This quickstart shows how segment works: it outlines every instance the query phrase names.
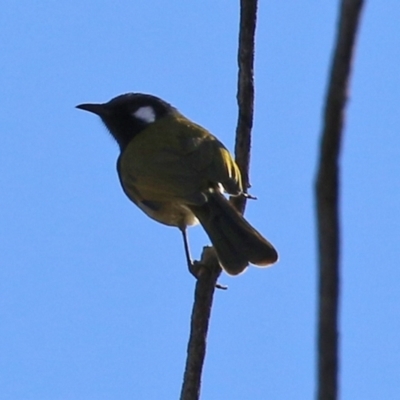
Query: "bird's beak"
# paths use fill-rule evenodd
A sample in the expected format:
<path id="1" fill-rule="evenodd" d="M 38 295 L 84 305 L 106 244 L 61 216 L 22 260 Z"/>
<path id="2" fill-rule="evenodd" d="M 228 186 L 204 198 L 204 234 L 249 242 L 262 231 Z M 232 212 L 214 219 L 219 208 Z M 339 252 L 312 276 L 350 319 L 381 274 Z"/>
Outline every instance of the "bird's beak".
<path id="1" fill-rule="evenodd" d="M 86 111 L 91 112 L 101 117 L 105 115 L 108 111 L 104 104 L 93 104 L 87 103 L 89 104 L 81 104 L 76 106 L 76 108 L 81 109 Z"/>

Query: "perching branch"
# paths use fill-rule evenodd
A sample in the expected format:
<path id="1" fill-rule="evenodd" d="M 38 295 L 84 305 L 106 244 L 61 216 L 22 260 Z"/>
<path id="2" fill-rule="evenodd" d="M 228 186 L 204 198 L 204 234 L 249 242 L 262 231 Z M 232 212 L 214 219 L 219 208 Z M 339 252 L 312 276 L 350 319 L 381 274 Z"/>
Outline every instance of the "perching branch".
<path id="1" fill-rule="evenodd" d="M 180 400 L 196 400 L 200 397 L 201 377 L 206 350 L 206 341 L 214 293 L 216 284 L 221 271 L 216 255 L 211 247 L 206 247 L 203 249 L 202 260 L 199 262 L 205 266 L 200 268 L 196 285 L 191 320 L 190 337 L 188 345 L 187 354 L 183 385 L 182 386 Z"/>
<path id="2" fill-rule="evenodd" d="M 257 0 L 241 0 L 240 23 L 238 57 L 238 68 L 239 66 L 237 99 L 239 111 L 236 131 L 235 154 L 235 160 L 241 171 L 243 186 L 245 193 L 250 186 L 249 179 L 250 150 L 251 146 L 251 133 L 253 121 L 254 87 L 254 63 L 255 33 L 257 17 Z M 244 213 L 246 202 L 246 197 L 231 198 L 232 202 L 238 211 Z"/>
<path id="3" fill-rule="evenodd" d="M 319 264 L 319 299 L 318 322 L 318 400 L 335 400 L 338 396 L 338 311 L 340 272 L 339 268 L 340 246 L 339 205 L 339 160 L 342 132 L 344 123 L 345 111 L 355 40 L 363 4 L 363 0 L 342 0 L 341 4 L 336 44 L 333 57 L 326 100 L 320 149 L 320 157 L 315 189 L 316 189 Z"/>
<path id="4" fill-rule="evenodd" d="M 194 303 L 192 312 L 190 337 L 188 345 L 185 371 L 180 400 L 198 400 L 200 395 L 201 377 L 206 349 L 206 341 L 211 310 L 214 292 L 221 269 L 214 252 L 206 247 L 203 252 L 199 276 L 196 286 Z M 239 109 L 239 114 L 236 134 L 235 157 L 241 171 L 243 180 L 243 186 L 246 191 L 249 186 L 249 172 L 251 133 L 253 114 L 254 86 L 253 81 L 254 39 L 256 22 L 257 0 L 241 0 L 238 60 L 239 66 L 238 89 L 237 97 Z M 246 199 L 241 197 L 231 199 L 237 209 L 243 213 L 245 208 Z"/>

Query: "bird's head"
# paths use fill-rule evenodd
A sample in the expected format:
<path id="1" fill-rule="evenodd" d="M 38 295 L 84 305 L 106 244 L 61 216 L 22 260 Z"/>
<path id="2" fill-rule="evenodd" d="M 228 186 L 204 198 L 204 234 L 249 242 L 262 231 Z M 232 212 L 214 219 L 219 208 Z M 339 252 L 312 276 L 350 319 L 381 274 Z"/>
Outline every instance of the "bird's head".
<path id="1" fill-rule="evenodd" d="M 106 103 L 93 103 L 79 104 L 76 108 L 91 112 L 99 116 L 119 145 L 122 151 L 134 137 L 149 125 L 162 118 L 176 111 L 170 104 L 155 96 L 138 93 L 128 93 L 116 97 Z"/>

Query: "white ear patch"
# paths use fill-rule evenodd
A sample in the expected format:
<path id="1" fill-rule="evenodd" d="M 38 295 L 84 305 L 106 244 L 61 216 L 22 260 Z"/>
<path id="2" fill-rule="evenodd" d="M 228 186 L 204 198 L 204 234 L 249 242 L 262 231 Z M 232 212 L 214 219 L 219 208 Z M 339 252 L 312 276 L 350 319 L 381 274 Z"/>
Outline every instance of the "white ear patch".
<path id="1" fill-rule="evenodd" d="M 145 106 L 137 109 L 133 114 L 135 117 L 145 122 L 146 123 L 153 123 L 156 119 L 156 115 L 154 110 L 153 107 L 149 106 Z"/>

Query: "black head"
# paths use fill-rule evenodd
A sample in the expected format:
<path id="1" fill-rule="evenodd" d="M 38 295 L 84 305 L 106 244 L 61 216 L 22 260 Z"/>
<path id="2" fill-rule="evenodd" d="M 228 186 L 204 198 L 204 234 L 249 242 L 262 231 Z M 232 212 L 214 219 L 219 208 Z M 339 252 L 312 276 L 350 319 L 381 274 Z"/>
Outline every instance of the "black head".
<path id="1" fill-rule="evenodd" d="M 119 145 L 122 151 L 133 138 L 150 124 L 154 123 L 155 121 L 176 111 L 171 105 L 159 98 L 148 94 L 132 93 L 128 93 L 114 98 L 107 103 L 99 104 L 81 104 L 75 107 L 83 110 L 91 112 L 99 116 Z"/>

